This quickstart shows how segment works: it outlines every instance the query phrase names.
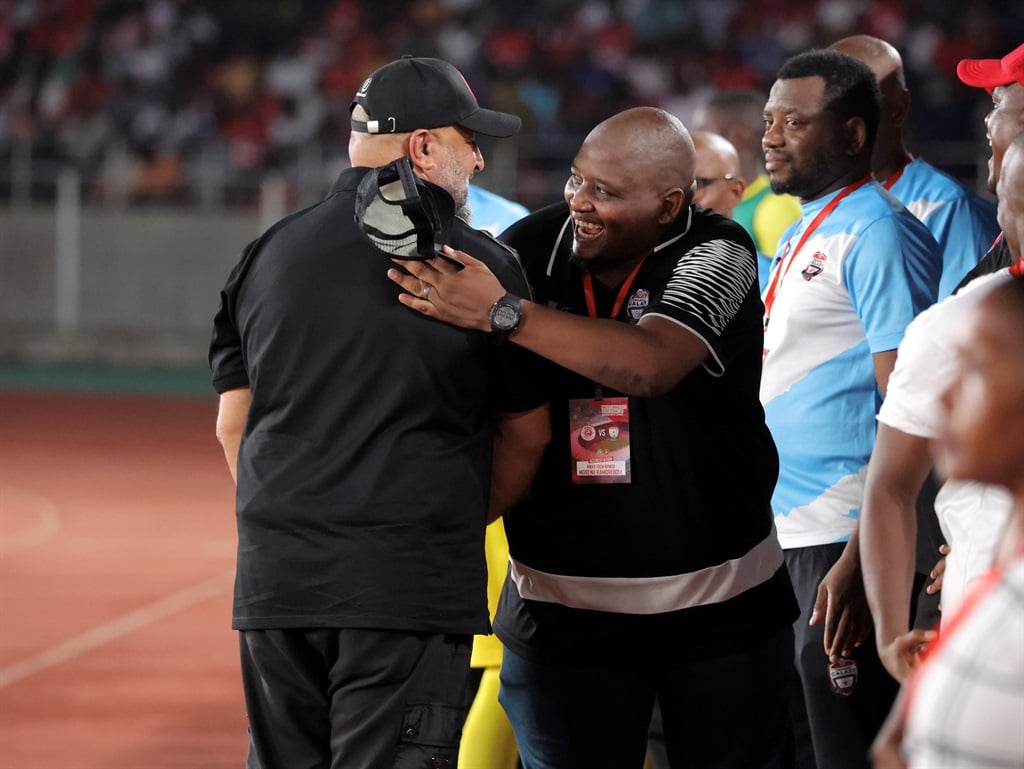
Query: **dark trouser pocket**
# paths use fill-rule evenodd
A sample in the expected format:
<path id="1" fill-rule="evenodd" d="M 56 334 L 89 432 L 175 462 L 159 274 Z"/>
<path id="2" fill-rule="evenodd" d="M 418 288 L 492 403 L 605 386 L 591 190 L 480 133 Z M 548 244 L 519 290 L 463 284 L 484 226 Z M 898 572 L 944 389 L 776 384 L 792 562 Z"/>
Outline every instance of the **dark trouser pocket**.
<path id="1" fill-rule="evenodd" d="M 457 769 L 457 753 L 463 727 L 467 714 L 467 710 L 446 705 L 426 703 L 407 706 L 405 712 L 395 765 L 395 769 Z"/>

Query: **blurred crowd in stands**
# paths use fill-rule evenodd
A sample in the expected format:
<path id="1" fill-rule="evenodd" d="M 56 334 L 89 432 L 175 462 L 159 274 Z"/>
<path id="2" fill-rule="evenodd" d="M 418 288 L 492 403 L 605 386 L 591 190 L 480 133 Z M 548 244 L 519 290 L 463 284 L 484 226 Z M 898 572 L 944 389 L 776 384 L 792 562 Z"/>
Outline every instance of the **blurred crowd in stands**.
<path id="1" fill-rule="evenodd" d="M 912 145 L 970 141 L 985 155 L 981 117 L 990 105 L 984 94 L 958 83 L 954 70 L 959 58 L 999 57 L 1024 38 L 1024 4 L 993 0 L 518 0 L 105 0 L 0 0 L 0 195 L 8 197 L 19 172 L 51 184 L 57 169 L 74 166 L 95 201 L 192 203 L 209 184 L 224 191 L 223 203 L 252 204 L 261 181 L 274 174 L 295 191 L 307 188 L 316 199 L 347 162 L 348 103 L 364 77 L 377 66 L 404 53 L 439 56 L 460 66 L 483 104 L 524 116 L 524 132 L 500 152 L 491 149 L 480 184 L 534 207 L 557 197 L 572 153 L 588 130 L 612 113 L 637 104 L 660 105 L 686 121 L 697 105 L 715 90 L 745 87 L 767 89 L 779 64 L 791 54 L 859 31 L 886 39 L 902 50 L 914 99 Z M 973 159 L 931 156 L 927 159 L 973 184 Z"/>

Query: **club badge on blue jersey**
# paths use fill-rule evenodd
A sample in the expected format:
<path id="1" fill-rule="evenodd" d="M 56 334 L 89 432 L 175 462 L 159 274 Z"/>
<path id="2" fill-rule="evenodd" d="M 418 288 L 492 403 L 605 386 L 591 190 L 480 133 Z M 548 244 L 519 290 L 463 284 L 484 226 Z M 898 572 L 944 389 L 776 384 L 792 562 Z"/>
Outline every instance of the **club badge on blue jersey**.
<path id="1" fill-rule="evenodd" d="M 815 252 L 807 266 L 800 272 L 805 281 L 809 281 L 813 278 L 822 273 L 828 256 L 821 251 Z"/>

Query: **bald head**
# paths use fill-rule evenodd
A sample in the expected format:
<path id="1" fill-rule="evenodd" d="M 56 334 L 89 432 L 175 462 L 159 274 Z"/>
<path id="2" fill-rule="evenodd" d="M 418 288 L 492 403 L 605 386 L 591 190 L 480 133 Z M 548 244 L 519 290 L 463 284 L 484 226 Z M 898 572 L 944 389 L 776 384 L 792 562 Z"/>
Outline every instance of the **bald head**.
<path id="1" fill-rule="evenodd" d="M 708 131 L 693 131 L 691 135 L 696 153 L 696 171 L 697 187 L 694 200 L 703 207 L 713 209 L 726 216 L 731 216 L 734 208 L 741 198 L 745 186 L 738 154 L 732 143 L 718 134 Z"/>
<path id="2" fill-rule="evenodd" d="M 830 48 L 846 54 L 861 61 L 870 68 L 881 86 L 887 79 L 891 78 L 900 86 L 905 86 L 905 78 L 903 67 L 902 57 L 896 48 L 884 40 L 866 35 L 854 35 L 842 39 L 832 44 Z"/>
<path id="3" fill-rule="evenodd" d="M 701 167 L 701 157 L 713 158 L 721 164 L 721 168 L 717 169 L 717 173 L 727 174 L 738 176 L 740 172 L 738 154 L 736 148 L 724 137 L 710 131 L 697 130 L 690 133 L 697 156 L 698 171 Z"/>
<path id="4" fill-rule="evenodd" d="M 661 109 L 642 106 L 619 113 L 601 123 L 589 133 L 576 154 L 564 191 L 573 223 L 573 257 L 593 276 L 609 286 L 618 285 L 638 262 L 650 254 L 690 205 L 695 171 L 695 150 L 689 133 L 679 120 Z"/>
<path id="5" fill-rule="evenodd" d="M 409 133 L 395 133 L 373 134 L 351 130 L 348 147 L 350 164 L 354 167 L 367 167 L 372 168 L 385 165 L 397 159 L 406 153 L 406 143 L 409 137 Z M 361 105 L 354 105 L 351 115 L 353 120 L 362 121 L 369 120 L 369 115 Z"/>
<path id="6" fill-rule="evenodd" d="M 997 185 L 998 206 L 997 213 L 999 223 L 1004 232 L 1008 247 L 1014 258 L 1021 258 L 1024 245 L 1024 131 L 1021 131 L 1009 144 L 1003 156 L 1001 171 Z"/>
<path id="7" fill-rule="evenodd" d="M 624 165 L 632 169 L 635 176 L 656 180 L 661 189 L 675 187 L 688 189 L 693 182 L 695 174 L 695 150 L 689 132 L 678 118 L 661 109 L 650 107 L 637 107 L 616 114 L 596 126 L 584 140 L 583 147 L 617 154 Z"/>

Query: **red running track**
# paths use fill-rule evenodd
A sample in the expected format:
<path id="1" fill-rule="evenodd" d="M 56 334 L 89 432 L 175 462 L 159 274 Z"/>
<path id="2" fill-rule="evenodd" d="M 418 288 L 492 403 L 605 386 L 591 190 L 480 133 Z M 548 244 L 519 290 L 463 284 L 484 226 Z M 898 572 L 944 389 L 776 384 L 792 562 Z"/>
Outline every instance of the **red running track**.
<path id="1" fill-rule="evenodd" d="M 246 730 L 234 632 L 230 628 L 230 606 L 235 544 L 232 483 L 214 433 L 216 400 L 0 392 L 0 769 L 238 769 L 245 764 Z"/>

